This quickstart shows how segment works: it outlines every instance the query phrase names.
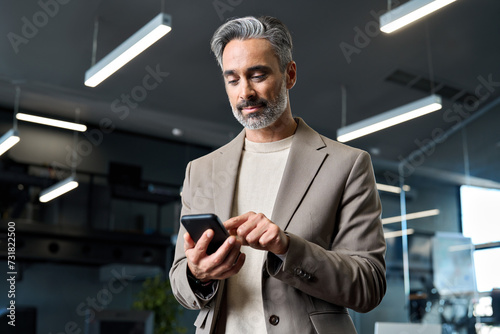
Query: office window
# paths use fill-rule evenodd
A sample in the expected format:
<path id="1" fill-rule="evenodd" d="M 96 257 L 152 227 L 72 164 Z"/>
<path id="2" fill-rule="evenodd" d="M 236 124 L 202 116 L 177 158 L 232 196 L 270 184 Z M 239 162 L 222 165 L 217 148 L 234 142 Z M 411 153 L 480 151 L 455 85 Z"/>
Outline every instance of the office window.
<path id="1" fill-rule="evenodd" d="M 462 217 L 462 229 L 465 237 L 470 237 L 473 243 L 477 245 L 500 242 L 500 190 L 468 186 L 462 186 L 460 190 Z M 474 251 L 474 258 L 478 291 L 483 292 L 489 291 L 495 288 L 500 288 L 500 267 L 494 263 L 494 259 L 500 259 L 500 247 L 478 250 Z"/>

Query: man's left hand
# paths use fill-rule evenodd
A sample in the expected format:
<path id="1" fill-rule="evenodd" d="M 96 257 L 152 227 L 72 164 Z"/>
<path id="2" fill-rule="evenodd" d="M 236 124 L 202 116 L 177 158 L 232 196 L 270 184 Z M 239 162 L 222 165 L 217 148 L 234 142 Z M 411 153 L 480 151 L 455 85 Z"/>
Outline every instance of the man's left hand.
<path id="1" fill-rule="evenodd" d="M 262 213 L 249 212 L 232 218 L 223 223 L 224 225 L 231 235 L 237 236 L 241 241 L 243 245 L 248 245 L 255 249 L 264 250 L 277 254 L 284 254 L 288 251 L 289 241 L 289 237 L 275 224 Z"/>

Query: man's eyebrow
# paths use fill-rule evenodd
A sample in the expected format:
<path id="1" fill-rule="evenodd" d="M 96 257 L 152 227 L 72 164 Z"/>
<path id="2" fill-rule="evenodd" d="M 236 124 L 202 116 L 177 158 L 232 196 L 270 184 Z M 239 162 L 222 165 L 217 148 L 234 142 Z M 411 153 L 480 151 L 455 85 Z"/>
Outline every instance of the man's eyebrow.
<path id="1" fill-rule="evenodd" d="M 223 76 L 226 77 L 232 75 L 236 74 L 235 73 L 235 71 L 233 70 L 227 70 L 223 72 Z"/>
<path id="2" fill-rule="evenodd" d="M 257 65 L 252 67 L 251 67 L 247 69 L 247 71 L 254 72 L 259 71 L 270 72 L 271 70 L 272 69 L 268 66 L 264 65 Z"/>
<path id="3" fill-rule="evenodd" d="M 247 72 L 255 72 L 260 71 L 269 72 L 271 71 L 271 67 L 264 65 L 255 65 L 257 66 L 253 66 L 246 69 Z M 235 75 L 235 70 L 227 70 L 223 72 L 223 76 L 226 77 L 231 75 Z"/>

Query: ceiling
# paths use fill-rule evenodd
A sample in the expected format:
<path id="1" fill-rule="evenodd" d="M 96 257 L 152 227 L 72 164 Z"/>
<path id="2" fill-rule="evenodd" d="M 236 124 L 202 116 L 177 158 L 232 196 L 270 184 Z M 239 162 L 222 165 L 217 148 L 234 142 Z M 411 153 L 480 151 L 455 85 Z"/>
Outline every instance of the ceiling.
<path id="1" fill-rule="evenodd" d="M 35 114 L 73 120 L 77 108 L 81 122 L 96 126 L 104 119 L 110 119 L 116 128 L 135 133 L 213 146 L 222 145 L 240 131 L 241 127 L 232 117 L 219 68 L 210 52 L 209 41 L 216 28 L 231 16 L 268 15 L 279 17 L 290 28 L 294 42 L 294 56 L 298 70 L 298 82 L 290 93 L 293 112 L 322 134 L 335 139 L 337 129 L 342 125 L 342 99 L 341 86 L 345 87 L 346 124 L 352 123 L 427 96 L 434 90 L 443 93 L 443 110 L 348 143 L 371 152 L 374 161 L 399 162 L 439 132 L 447 131 L 478 112 L 482 115 L 468 127 L 467 139 L 482 139 L 469 148 L 469 153 L 477 155 L 469 167 L 472 175 L 500 182 L 500 116 L 500 45 L 498 37 L 500 30 L 500 2 L 491 0 L 460 0 L 396 33 L 386 35 L 378 31 L 378 16 L 387 10 L 387 0 L 353 1 L 323 1 L 203 0 L 164 1 L 165 11 L 172 16 L 174 30 L 94 89 L 84 86 L 84 74 L 91 64 L 95 24 L 97 20 L 96 59 L 102 58 L 161 11 L 162 1 L 80 0 L 12 1 L 0 2 L 0 73 L 0 107 L 13 111 L 16 84 L 21 88 L 20 108 Z M 432 167 L 459 173 L 463 172 L 462 140 L 455 134 L 441 152 L 428 157 L 428 162 L 437 161 Z M 137 94 L 150 70 L 161 71 L 158 87 L 139 98 Z M 460 112 L 453 109 L 453 104 L 463 102 L 466 96 L 488 93 L 481 103 Z M 180 129 L 183 135 L 175 136 L 172 129 Z"/>

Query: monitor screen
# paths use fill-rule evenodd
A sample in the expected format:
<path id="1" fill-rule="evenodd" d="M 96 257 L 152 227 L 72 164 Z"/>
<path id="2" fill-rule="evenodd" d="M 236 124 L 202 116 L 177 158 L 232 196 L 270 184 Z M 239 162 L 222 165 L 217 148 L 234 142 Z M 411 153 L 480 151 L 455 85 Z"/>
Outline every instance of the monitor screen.
<path id="1" fill-rule="evenodd" d="M 86 334 L 153 334 L 154 328 L 154 312 L 150 311 L 128 310 L 105 310 L 95 313 L 95 316 L 90 321 L 86 322 Z"/>
<path id="2" fill-rule="evenodd" d="M 437 232 L 433 240 L 433 262 L 434 284 L 440 295 L 448 295 L 465 294 L 475 292 L 476 288 L 472 255 L 473 246 L 470 238 L 463 237 L 460 233 L 455 233 Z"/>
<path id="3" fill-rule="evenodd" d="M 144 334 L 145 324 L 141 322 L 129 321 L 118 322 L 114 321 L 102 321 L 100 325 L 100 333 L 105 334 L 103 333 L 114 334 Z"/>

